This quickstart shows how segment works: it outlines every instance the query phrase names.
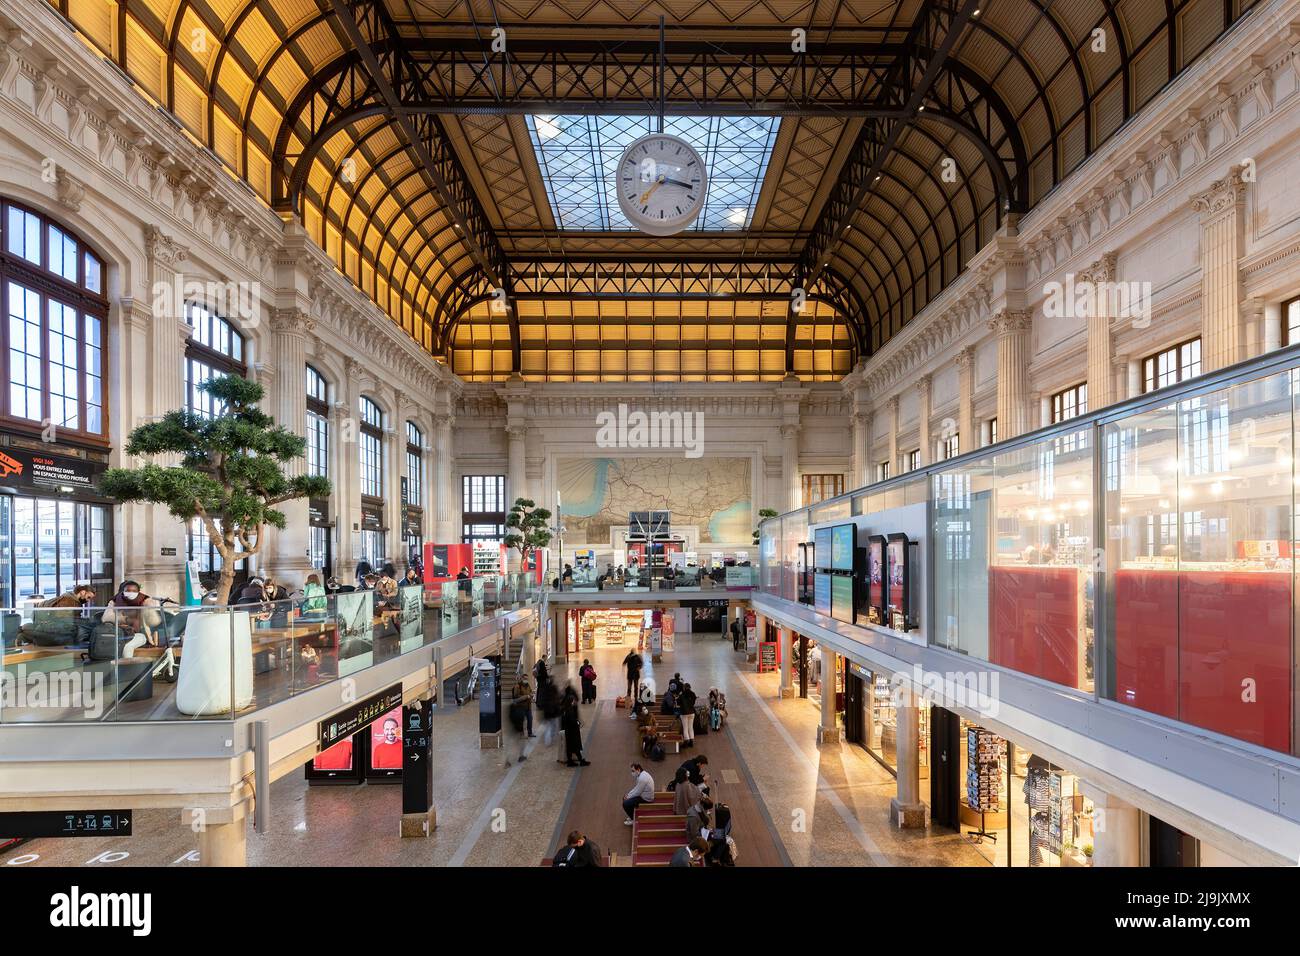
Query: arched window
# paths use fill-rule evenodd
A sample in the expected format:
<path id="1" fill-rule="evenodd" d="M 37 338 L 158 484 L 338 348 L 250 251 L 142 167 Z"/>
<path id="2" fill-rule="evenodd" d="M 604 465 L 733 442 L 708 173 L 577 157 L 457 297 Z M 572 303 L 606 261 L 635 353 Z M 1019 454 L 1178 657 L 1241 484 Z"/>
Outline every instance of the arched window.
<path id="1" fill-rule="evenodd" d="M 221 404 L 198 388 L 201 383 L 219 375 L 231 373 L 244 376 L 247 372 L 244 338 L 230 321 L 218 315 L 201 302 L 187 302 L 185 320 L 193 329 L 187 343 L 184 366 L 185 407 L 208 418 L 221 413 Z"/>
<path id="2" fill-rule="evenodd" d="M 230 321 L 217 314 L 205 304 L 191 301 L 185 304 L 185 320 L 192 330 L 186 346 L 183 368 L 185 406 L 189 411 L 207 417 L 219 416 L 223 405 L 198 388 L 199 384 L 219 375 L 231 373 L 243 376 L 247 373 L 245 339 Z M 196 563 L 199 571 L 205 577 L 219 573 L 222 565 L 222 558 L 200 518 L 191 520 L 187 543 L 187 558 Z M 235 563 L 240 572 L 246 570 L 246 562 L 241 559 Z M 242 573 L 237 573 L 237 580 L 242 580 Z"/>
<path id="3" fill-rule="evenodd" d="M 317 370 L 310 366 L 306 366 L 306 416 L 307 474 L 329 478 L 329 423 L 326 381 Z"/>
<path id="4" fill-rule="evenodd" d="M 406 505 L 422 508 L 423 461 L 422 457 L 423 445 L 423 436 L 421 430 L 409 420 L 406 424 Z"/>
<path id="5" fill-rule="evenodd" d="M 56 436 L 104 439 L 106 431 L 103 389 L 105 366 L 104 332 L 108 305 L 103 292 L 103 262 L 77 237 L 43 215 L 7 201 L 1 201 L 0 294 L 5 312 L 3 360 L 8 386 L 0 397 L 0 415 L 25 431 L 53 429 Z"/>
<path id="6" fill-rule="evenodd" d="M 360 468 L 361 492 L 364 497 L 382 499 L 384 495 L 383 452 L 383 413 L 375 402 L 363 396 L 360 400 L 361 423 L 360 428 Z"/>

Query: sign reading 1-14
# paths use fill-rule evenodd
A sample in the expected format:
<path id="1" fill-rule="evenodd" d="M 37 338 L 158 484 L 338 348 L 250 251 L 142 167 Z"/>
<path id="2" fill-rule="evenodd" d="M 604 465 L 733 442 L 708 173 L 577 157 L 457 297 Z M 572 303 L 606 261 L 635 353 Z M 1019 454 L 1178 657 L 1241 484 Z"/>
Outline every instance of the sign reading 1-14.
<path id="1" fill-rule="evenodd" d="M 10 812 L 0 813 L 0 834 L 11 838 L 117 837 L 132 835 L 132 810 L 113 810 Z"/>

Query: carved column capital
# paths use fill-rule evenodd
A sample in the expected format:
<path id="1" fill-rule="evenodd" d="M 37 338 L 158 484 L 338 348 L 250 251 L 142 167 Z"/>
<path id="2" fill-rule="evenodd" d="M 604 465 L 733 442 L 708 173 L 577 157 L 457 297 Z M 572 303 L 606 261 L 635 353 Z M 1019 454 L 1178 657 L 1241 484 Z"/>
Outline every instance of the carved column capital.
<path id="1" fill-rule="evenodd" d="M 989 319 L 989 329 L 1001 337 L 1017 335 L 1028 333 L 1032 328 L 1032 310 L 1000 309 Z"/>

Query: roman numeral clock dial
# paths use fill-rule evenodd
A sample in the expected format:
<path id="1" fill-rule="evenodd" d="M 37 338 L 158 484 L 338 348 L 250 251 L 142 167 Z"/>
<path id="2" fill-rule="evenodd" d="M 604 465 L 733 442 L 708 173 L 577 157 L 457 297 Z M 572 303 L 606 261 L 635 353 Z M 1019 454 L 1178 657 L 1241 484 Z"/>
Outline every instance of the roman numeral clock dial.
<path id="1" fill-rule="evenodd" d="M 688 142 L 674 135 L 656 133 L 642 136 L 630 144 L 622 155 L 616 168 L 618 202 L 623 213 L 635 228 L 650 235 L 669 236 L 681 232 L 693 223 L 702 209 L 707 190 L 707 174 L 701 156 Z"/>

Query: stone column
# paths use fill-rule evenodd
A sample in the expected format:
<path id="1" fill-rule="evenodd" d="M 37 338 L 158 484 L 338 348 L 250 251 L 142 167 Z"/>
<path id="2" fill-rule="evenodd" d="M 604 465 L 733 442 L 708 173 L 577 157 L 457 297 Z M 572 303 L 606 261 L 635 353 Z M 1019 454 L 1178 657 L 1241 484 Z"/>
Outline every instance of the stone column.
<path id="1" fill-rule="evenodd" d="M 848 484 L 848 490 L 865 486 L 872 481 L 870 454 L 871 444 L 872 418 L 869 410 L 858 410 L 852 414 L 853 471 Z"/>
<path id="2" fill-rule="evenodd" d="M 899 441 L 900 423 L 900 399 L 898 395 L 893 395 L 886 401 L 889 418 L 889 463 L 890 473 L 889 477 L 893 477 L 901 472 Z"/>
<path id="3" fill-rule="evenodd" d="M 187 809 L 182 811 L 181 817 L 183 825 L 193 829 L 196 820 L 202 823 L 197 834 L 200 867 L 246 867 L 246 839 L 248 823 L 244 804 L 223 810 L 205 809 Z"/>
<path id="4" fill-rule="evenodd" d="M 780 655 L 779 670 L 780 677 L 779 690 L 779 695 L 782 699 L 795 697 L 795 692 L 792 681 L 792 665 L 793 644 L 797 638 L 793 631 L 787 628 L 778 628 L 778 638 Z"/>
<path id="5" fill-rule="evenodd" d="M 919 464 L 923 466 L 932 463 L 935 459 L 935 448 L 933 448 L 930 422 L 932 410 L 931 400 L 932 392 L 932 375 L 926 374 L 919 377 L 916 385 L 918 396 L 918 411 L 920 458 Z"/>
<path id="6" fill-rule="evenodd" d="M 273 362 L 277 370 L 271 392 L 272 401 L 267 409 L 279 425 L 301 437 L 306 432 L 306 338 L 314 332 L 314 322 L 307 313 L 293 309 L 276 309 L 271 316 Z M 308 557 L 309 533 L 308 501 L 299 499 L 277 506 L 286 516 L 286 529 L 273 531 L 270 552 L 263 557 L 262 564 L 270 567 L 282 584 L 291 590 L 301 587 L 311 570 Z M 286 470 L 293 475 L 305 474 L 306 458 L 293 462 Z"/>
<path id="7" fill-rule="evenodd" d="M 1143 385 L 1142 380 L 1142 369 L 1140 360 L 1130 356 L 1118 356 L 1116 361 L 1123 366 L 1125 374 L 1125 391 L 1124 398 L 1132 398 L 1141 394 Z"/>
<path id="8" fill-rule="evenodd" d="M 528 498 L 525 457 L 527 427 L 522 421 L 508 421 L 506 428 L 508 454 L 506 507 L 508 512 L 517 498 Z M 508 553 L 508 569 L 513 572 L 520 570 L 521 562 L 520 552 L 515 548 L 509 548 Z"/>
<path id="9" fill-rule="evenodd" d="M 980 446 L 981 442 L 974 415 L 975 366 L 976 352 L 975 346 L 967 346 L 960 351 L 957 356 L 959 403 L 957 424 L 959 439 L 959 451 L 964 452 L 972 450 Z"/>
<path id="10" fill-rule="evenodd" d="M 1244 229 L 1246 184 L 1242 179 L 1242 166 L 1233 166 L 1225 178 L 1214 182 L 1209 189 L 1193 197 L 1192 206 L 1200 214 L 1201 296 L 1202 324 L 1202 371 L 1207 372 L 1231 365 L 1246 358 L 1244 321 L 1241 308 L 1243 299 L 1240 261 L 1245 245 Z"/>
<path id="11" fill-rule="evenodd" d="M 191 332 L 184 315 L 185 306 L 183 265 L 189 250 L 151 224 L 144 228 L 151 301 L 151 310 L 148 331 L 148 381 L 136 383 L 137 376 L 121 376 L 121 393 L 131 392 L 135 420 L 126 424 L 127 430 L 185 406 L 183 375 L 184 351 Z M 143 541 L 127 542 L 131 574 L 156 593 L 167 595 L 182 594 L 187 528 L 160 505 L 138 505 L 133 507 L 142 521 Z M 153 461 L 164 466 L 180 463 L 174 455 Z M 144 545 L 132 555 L 133 545 Z"/>
<path id="12" fill-rule="evenodd" d="M 1031 359 L 1032 312 L 1025 310 L 1003 310 L 998 311 L 990 321 L 989 327 L 997 336 L 997 404 L 1000 441 L 1012 438 L 1031 430 L 1029 415 L 1029 367 Z"/>
<path id="13" fill-rule="evenodd" d="M 909 687 L 903 687 L 900 691 L 899 705 L 896 709 L 897 737 L 897 796 L 891 800 L 890 814 L 891 822 L 898 828 L 925 828 L 925 806 L 921 799 L 919 767 L 919 713 L 916 701 Z"/>
<path id="14" fill-rule="evenodd" d="M 1093 866 L 1122 867 L 1135 867 L 1141 865 L 1141 831 L 1140 812 L 1136 807 L 1088 782 L 1080 781 L 1084 796 L 1094 803 L 1094 839 Z"/>
<path id="15" fill-rule="evenodd" d="M 400 572 L 401 537 L 404 518 L 401 490 L 402 478 L 405 474 L 405 419 L 402 413 L 399 398 L 391 403 L 392 412 L 387 418 L 384 430 L 384 442 L 383 453 L 385 460 L 384 503 L 383 507 L 384 521 L 388 528 L 385 538 L 385 556 Z"/>
<path id="16" fill-rule="evenodd" d="M 837 695 L 836 691 L 837 671 L 840 665 L 840 656 L 823 647 L 822 658 L 822 692 L 821 721 L 818 733 L 820 743 L 838 743 L 841 738 L 836 709 Z"/>
<path id="17" fill-rule="evenodd" d="M 1111 356 L 1111 333 L 1112 305 L 1108 291 L 1115 280 L 1117 254 L 1110 251 L 1077 277 L 1079 283 L 1090 283 L 1092 290 L 1092 307 L 1086 317 L 1087 327 L 1087 369 L 1088 405 L 1090 410 L 1106 407 L 1114 402 Z"/>
<path id="18" fill-rule="evenodd" d="M 787 422 L 780 427 L 783 444 L 783 481 L 786 491 L 786 511 L 792 511 L 803 505 L 800 481 L 800 475 L 798 463 L 799 449 L 798 437 L 800 428 L 800 424 Z"/>
<path id="19" fill-rule="evenodd" d="M 434 428 L 435 442 L 434 459 L 436 498 L 435 502 L 434 541 L 440 544 L 458 543 L 461 537 L 454 525 L 460 510 L 460 504 L 452 478 L 452 426 L 455 418 L 449 413 L 441 412 L 434 415 Z"/>

